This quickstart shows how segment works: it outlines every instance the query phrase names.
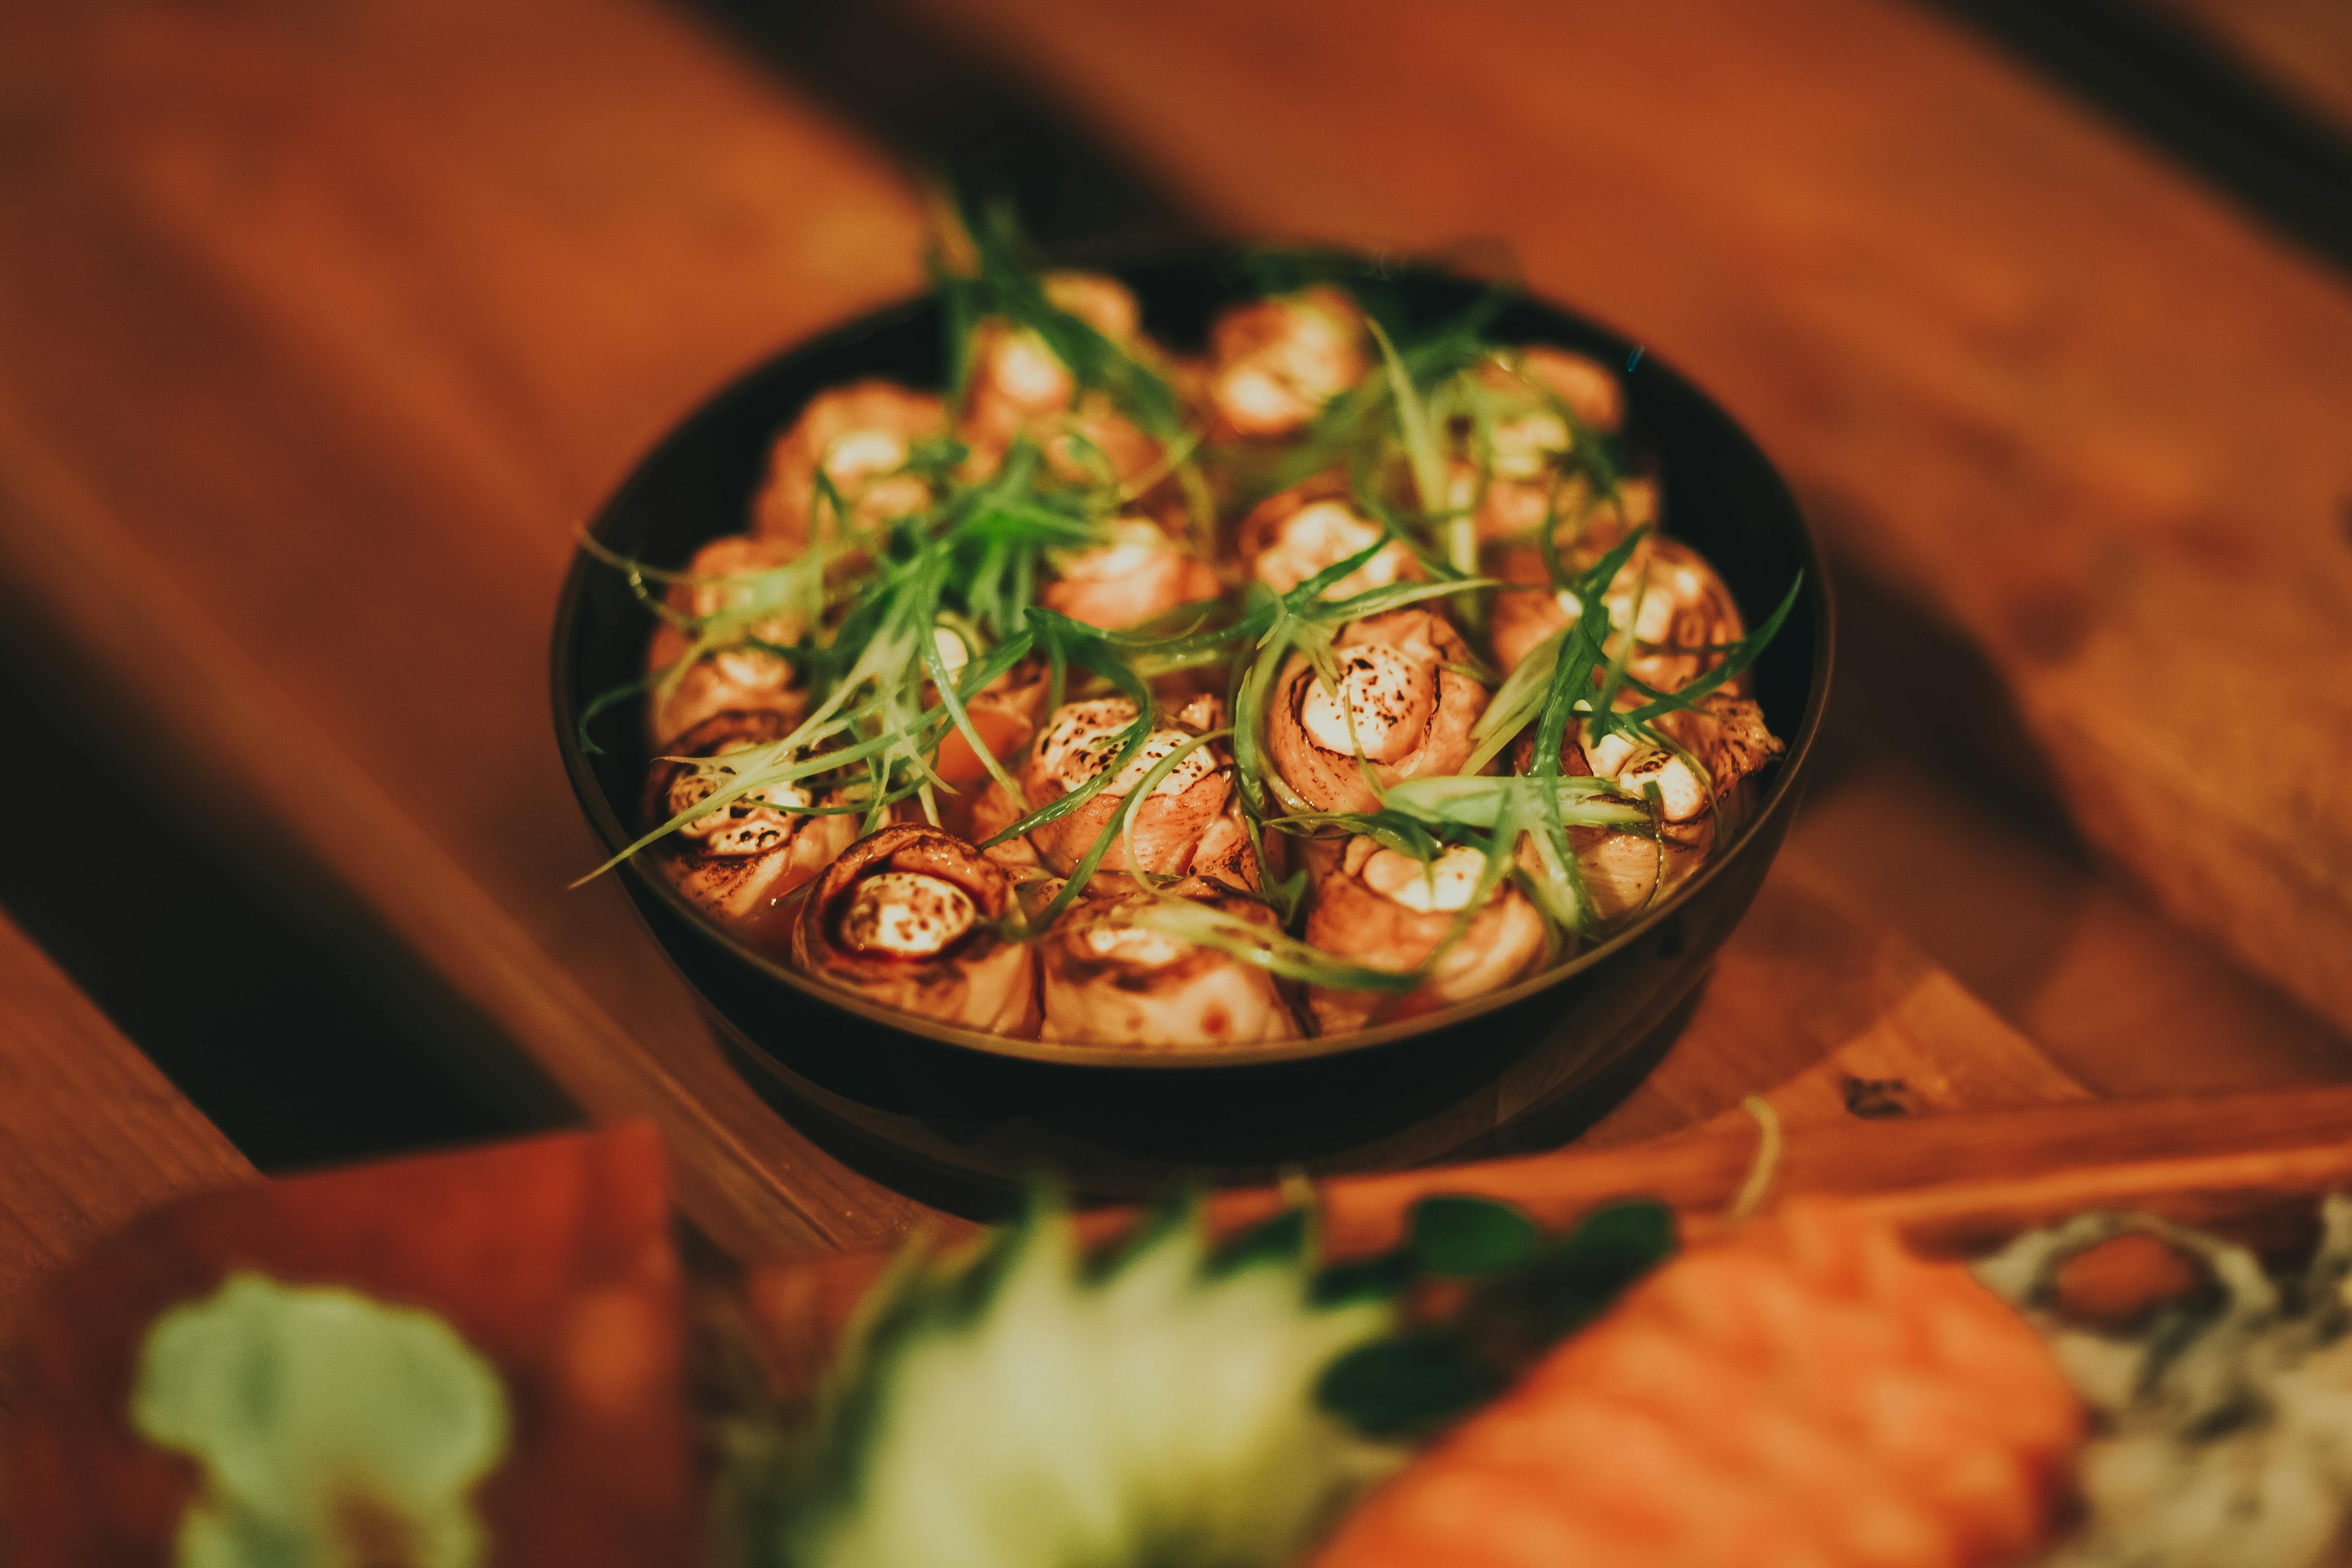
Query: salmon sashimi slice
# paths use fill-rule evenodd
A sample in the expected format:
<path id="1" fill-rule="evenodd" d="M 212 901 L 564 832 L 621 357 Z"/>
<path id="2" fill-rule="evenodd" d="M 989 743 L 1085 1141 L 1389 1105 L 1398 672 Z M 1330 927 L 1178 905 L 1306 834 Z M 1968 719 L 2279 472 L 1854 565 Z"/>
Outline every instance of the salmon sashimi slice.
<path id="1" fill-rule="evenodd" d="M 1890 1229 L 1839 1205 L 1801 1201 L 1667 1264 L 1628 1293 L 1609 1315 L 1548 1354 L 1511 1392 L 1463 1423 L 1356 1510 L 1314 1561 L 1320 1568 L 1985 1568 L 2018 1561 L 2053 1537 L 2085 1415 L 2035 1331 L 1959 1267 L 1911 1256 Z"/>

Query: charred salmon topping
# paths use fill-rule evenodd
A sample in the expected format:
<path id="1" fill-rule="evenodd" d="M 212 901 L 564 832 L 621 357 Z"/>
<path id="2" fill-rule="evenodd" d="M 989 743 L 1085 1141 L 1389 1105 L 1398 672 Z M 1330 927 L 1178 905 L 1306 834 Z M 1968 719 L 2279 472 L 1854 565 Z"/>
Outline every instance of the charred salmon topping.
<path id="1" fill-rule="evenodd" d="M 1373 762 L 1391 762 L 1412 752 L 1436 709 L 1437 691 L 1434 675 L 1390 645 L 1366 642 L 1344 650 L 1337 690 L 1316 680 L 1302 697 L 1299 718 L 1308 736 L 1325 750 L 1344 753 L 1358 752 Z"/>
<path id="2" fill-rule="evenodd" d="M 841 932 L 844 942 L 861 952 L 910 958 L 936 957 L 973 928 L 979 915 L 971 896 L 951 881 L 918 872 L 891 871 L 877 874 L 860 883 L 842 920 Z"/>

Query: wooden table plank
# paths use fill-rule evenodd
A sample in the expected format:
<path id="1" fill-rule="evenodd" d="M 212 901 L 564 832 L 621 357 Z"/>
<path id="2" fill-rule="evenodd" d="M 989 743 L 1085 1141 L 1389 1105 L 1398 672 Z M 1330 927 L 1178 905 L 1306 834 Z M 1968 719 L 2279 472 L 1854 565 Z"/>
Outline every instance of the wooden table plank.
<path id="1" fill-rule="evenodd" d="M 470 994 L 485 998 L 594 1114 L 614 1117 L 656 1110 L 678 1152 L 684 1207 L 732 1251 L 758 1255 L 849 1238 L 779 1226 L 771 1211 L 793 1212 L 826 1189 L 848 1222 L 872 1224 L 886 1239 L 924 1211 L 864 1186 L 774 1122 L 697 1033 L 659 1038 L 657 1051 L 614 1026 L 498 904 L 440 856 L 402 809 L 271 691 L 267 675 L 232 650 L 148 565 L 131 534 L 58 474 L 38 508 L 10 508 L 8 484 L 44 471 L 40 455 L 9 440 L 10 424 L 0 416 L 0 515 L 21 522 L 0 531 L 0 574 L 52 584 L 44 610 L 71 618 L 62 634 L 85 654 L 122 668 L 139 698 L 160 701 L 158 741 L 213 770 L 244 768 L 231 788 L 260 796 L 273 821 L 297 829 L 385 911 L 414 911 L 400 929 L 425 931 L 425 954 Z M 2082 1097 L 2081 1084 L 1903 941 L 1839 898 L 1796 849 L 1774 871 L 1751 918 L 1728 942 L 1698 1010 L 1657 1072 L 1587 1138 L 1606 1145 L 1657 1135 L 1727 1114 L 1746 1094 L 1766 1090 L 1792 1120 L 1853 1110 L 1848 1081 L 1872 1085 L 1871 1113 L 2007 1106 Z M 626 961 L 646 943 L 627 921 L 599 963 Z M 167 685 L 144 662 L 159 645 L 174 649 Z M 263 770 L 283 752 L 300 759 L 279 777 Z"/>
<path id="2" fill-rule="evenodd" d="M 595 853 L 561 778 L 544 713 L 542 638 L 573 526 L 630 458 L 702 391 L 758 353 L 914 282 L 914 200 L 877 158 L 798 103 L 752 84 L 669 16 L 617 0 L 471 8 L 449 0 L 366 0 L 312 27 L 279 7 L 144 5 L 9 16 L 0 35 L 47 87 L 16 102 L 16 152 L 0 168 L 0 584 L 119 693 L 105 721 L 265 858 L 286 843 L 342 881 L 596 1117 L 652 1113 L 671 1142 L 685 1211 L 725 1247 L 747 1255 L 887 1242 L 927 1212 L 839 1166 L 772 1115 L 726 1068 L 614 886 L 563 890 Z M 1633 1138 L 1720 1115 L 1744 1093 L 1776 1087 L 1792 1114 L 1845 1114 L 1845 1079 L 1896 1079 L 1919 1108 L 2080 1094 L 2082 1086 L 1874 920 L 1809 880 L 1800 853 L 1768 888 L 1761 916 L 1735 938 L 1692 1030 L 1652 1085 L 1598 1137 Z"/>
<path id="3" fill-rule="evenodd" d="M 2352 447 L 2341 436 L 2352 393 L 2352 299 L 2338 278 L 2256 232 L 2220 203 L 1927 10 L 1877 0 L 1625 6 L 1515 0 L 1364 13 L 1338 0 L 1103 9 L 1067 0 L 926 0 L 925 13 L 962 32 L 967 47 L 1032 70 L 1164 181 L 1232 227 L 1417 248 L 1475 235 L 1506 241 L 1535 286 L 1626 325 L 1721 395 L 1780 458 L 1846 557 L 1965 629 L 2011 685 L 2084 827 L 2181 919 L 2345 1027 L 2352 1017 Z"/>
<path id="4" fill-rule="evenodd" d="M 2005 1109 L 2091 1098 L 2081 1082 L 1907 943 L 1850 903 L 1801 850 L 1785 851 L 1747 920 L 1720 955 L 1698 1007 L 1664 1062 L 1623 1103 L 1583 1137 L 1582 1145 L 1611 1147 L 1739 1118 L 1744 1098 L 1761 1093 L 1791 1122 L 1898 1116 L 1941 1110 Z"/>
<path id="5" fill-rule="evenodd" d="M 49 1275 L 100 1237 L 164 1201 L 256 1177 L 253 1168 L 226 1141 L 11 922 L 0 916 L 0 1413 L 9 1408 L 16 1331 L 34 1296 Z"/>
<path id="6" fill-rule="evenodd" d="M 513 1036 L 593 1114 L 656 1113 L 678 1152 L 687 1209 L 722 1244 L 743 1248 L 888 1239 L 919 1211 L 832 1163 L 771 1114 L 727 1068 L 614 885 L 565 891 L 597 853 L 563 783 L 544 710 L 545 626 L 576 522 L 629 460 L 716 377 L 766 346 L 913 282 L 914 205 L 870 155 L 771 100 L 681 27 L 632 5 L 497 8 L 380 6 L 360 35 L 310 35 L 262 14 L 134 7 L 32 39 L 70 89 L 52 109 L 55 155 L 7 169 L 0 362 L 24 412 L 0 411 L 10 574 L 81 657 L 102 663 L 132 703 L 123 720 L 204 763 L 223 813 L 293 837 Z"/>
<path id="7" fill-rule="evenodd" d="M 525 1044 L 557 1083 L 594 1116 L 656 1115 L 678 1156 L 681 1206 L 721 1245 L 741 1250 L 889 1239 L 917 1215 L 916 1206 L 841 1168 L 774 1118 L 719 1058 L 682 989 L 661 965 L 616 887 L 603 886 L 575 900 L 579 911 L 601 922 L 599 961 L 576 976 L 553 956 L 379 782 L 287 699 L 267 671 L 232 645 L 110 513 L 45 457 L 0 404 L 0 574 L 40 588 L 28 609 L 123 689 L 127 705 L 117 717 L 186 773 L 183 787 L 212 803 L 215 820 L 242 824 L 254 816 L 298 841 L 350 884 L 435 967 Z M 550 836 L 541 893 L 561 890 L 565 868 L 594 863 L 583 829 Z M 572 813 L 548 745 L 548 798 Z M 635 1013 L 625 1024 L 590 986 L 599 984 Z M 574 827 L 551 808 L 540 819 Z"/>
<path id="8" fill-rule="evenodd" d="M 1857 907 L 1885 921 L 1949 970 L 1953 980 L 2018 1028 L 2062 1068 L 2101 1096 L 2122 1098 L 2254 1089 L 2352 1079 L 2352 1053 L 2341 1035 L 2232 964 L 2226 956 L 2068 849 L 2020 830 L 1992 801 L 1899 753 L 1836 773 L 1816 787 L 1787 851 Z"/>

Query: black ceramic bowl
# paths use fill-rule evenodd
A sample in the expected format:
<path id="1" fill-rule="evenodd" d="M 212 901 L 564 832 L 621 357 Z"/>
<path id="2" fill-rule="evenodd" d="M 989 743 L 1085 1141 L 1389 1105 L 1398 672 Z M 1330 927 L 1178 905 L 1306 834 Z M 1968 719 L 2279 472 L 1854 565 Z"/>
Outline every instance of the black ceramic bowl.
<path id="1" fill-rule="evenodd" d="M 887 1181 L 950 1207 L 983 1211 L 1038 1165 L 1058 1166 L 1087 1195 L 1133 1196 L 1184 1171 L 1220 1180 L 1262 1180 L 1274 1171 L 1405 1164 L 1538 1146 L 1568 1137 L 1637 1083 L 1696 994 L 1712 957 L 1749 905 L 1792 816 L 1823 709 L 1832 644 L 1831 605 L 1817 544 L 1774 468 L 1728 417 L 1685 380 L 1615 335 L 1556 309 L 1520 300 L 1493 323 L 1496 341 L 1559 342 L 1627 366 L 1628 430 L 1661 472 L 1668 528 L 1714 563 L 1753 625 L 1802 572 L 1807 588 L 1752 678 L 1772 728 L 1790 742 L 1739 831 L 1681 889 L 1637 922 L 1563 966 L 1442 1015 L 1355 1034 L 1212 1055 L 1160 1055 L 1039 1044 L 938 1026 L 839 994 L 739 943 L 701 919 L 667 883 L 627 863 L 618 872 L 656 940 L 699 996 L 723 1046 L 756 1088 L 817 1140 Z M 591 526 L 599 542 L 657 565 L 680 565 L 708 538 L 744 529 L 771 441 L 816 391 L 863 375 L 936 386 L 941 380 L 940 323 L 928 300 L 881 310 L 766 362 L 709 400 L 638 466 Z M 599 715 L 592 755 L 575 739 L 582 704 L 639 676 L 651 622 L 617 572 L 581 556 L 563 583 L 552 646 L 553 716 L 567 772 L 598 836 L 615 850 L 627 843 L 648 757 L 634 702 Z M 1246 293 L 1239 255 L 1222 252 L 1115 269 L 1136 289 L 1150 332 L 1179 350 L 1198 347 L 1216 310 Z M 1434 270 L 1361 260 L 1339 264 L 1414 322 L 1436 324 L 1474 303 L 1485 286 Z"/>

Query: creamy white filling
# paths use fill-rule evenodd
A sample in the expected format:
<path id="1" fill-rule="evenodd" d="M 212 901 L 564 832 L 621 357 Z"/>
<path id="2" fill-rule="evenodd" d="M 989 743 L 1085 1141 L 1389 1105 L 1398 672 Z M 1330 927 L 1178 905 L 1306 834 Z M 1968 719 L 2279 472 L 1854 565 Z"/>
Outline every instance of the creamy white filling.
<path id="1" fill-rule="evenodd" d="M 1355 322 L 1307 299 L 1294 299 L 1285 302 L 1283 332 L 1256 356 L 1280 376 L 1318 403 L 1344 388 L 1357 364 L 1354 348 L 1360 331 Z"/>
<path id="2" fill-rule="evenodd" d="M 1613 731 L 1597 740 L 1585 740 L 1581 745 L 1593 775 L 1603 777 L 1616 777 L 1626 762 L 1636 751 L 1636 743 L 1622 731 Z"/>
<path id="3" fill-rule="evenodd" d="M 1066 791 L 1077 788 L 1104 770 L 1118 753 L 1121 737 L 1137 718 L 1136 705 L 1125 698 L 1108 698 L 1065 705 L 1056 714 L 1036 752 L 1044 770 Z M 1124 795 L 1139 785 L 1150 769 L 1194 737 L 1181 731 L 1157 728 L 1150 734 L 1139 752 L 1105 788 L 1113 795 Z M 1220 764 L 1211 746 L 1200 746 L 1178 762 L 1153 790 L 1155 795 L 1175 795 L 1216 772 Z"/>
<path id="4" fill-rule="evenodd" d="M 948 626 L 936 626 L 933 635 L 934 647 L 948 675 L 953 677 L 958 675 L 971 663 L 971 651 L 961 636 Z"/>
<path id="5" fill-rule="evenodd" d="M 1706 811 L 1710 800 L 1705 784 L 1681 757 L 1659 748 L 1645 748 L 1622 764 L 1614 774 L 1620 784 L 1640 794 L 1653 782 L 1659 786 L 1663 814 L 1669 821 L 1688 821 Z"/>
<path id="6" fill-rule="evenodd" d="M 1107 922 L 1087 927 L 1080 935 L 1080 943 L 1097 958 L 1114 961 L 1136 969 L 1160 969 L 1174 963 L 1192 951 L 1192 943 L 1151 929 L 1123 923 Z"/>
<path id="7" fill-rule="evenodd" d="M 777 807 L 806 807 L 814 804 L 814 795 L 796 781 L 780 781 L 746 793 L 729 805 L 682 825 L 677 831 L 682 838 L 699 840 L 706 854 L 751 855 L 777 847 L 791 838 L 797 824 Z M 688 772 L 682 773 L 671 784 L 666 801 L 673 816 L 694 807 L 732 783 L 732 775 Z M 751 749 L 740 742 L 722 749 L 721 756 Z"/>
<path id="8" fill-rule="evenodd" d="M 729 685 L 743 688 L 770 688 L 789 685 L 793 672 L 791 663 L 782 657 L 759 648 L 736 647 L 722 650 L 711 656 L 709 661 L 714 672 Z"/>
<path id="9" fill-rule="evenodd" d="M 1424 863 L 1392 849 L 1381 848 L 1365 859 L 1359 875 L 1369 887 L 1394 902 L 1419 912 L 1457 912 L 1467 908 L 1485 868 L 1485 855 L 1470 846 L 1450 846 L 1431 862 Z"/>
<path id="10" fill-rule="evenodd" d="M 911 958 L 933 957 L 971 930 L 979 916 L 971 896 L 952 882 L 923 873 L 893 871 L 875 875 L 861 882 L 842 921 L 842 940 L 858 951 Z"/>
<path id="11" fill-rule="evenodd" d="M 1622 574 L 1602 600 L 1616 627 L 1622 629 L 1632 620 L 1634 637 L 1643 642 L 1662 643 L 1671 635 L 1675 616 L 1682 609 L 1700 603 L 1706 590 L 1703 577 L 1686 566 L 1651 571 L 1642 594 L 1638 619 L 1635 616 L 1633 582 Z"/>
<path id="12" fill-rule="evenodd" d="M 1255 429 L 1304 422 L 1313 413 L 1314 403 L 1282 382 L 1264 365 L 1255 361 L 1243 361 L 1223 371 L 1218 376 L 1213 395 L 1220 409 L 1236 426 Z"/>
<path id="13" fill-rule="evenodd" d="M 1171 540 L 1155 524 L 1140 520 L 1121 520 L 1111 526 L 1109 542 L 1093 549 L 1056 556 L 1055 566 L 1064 578 L 1076 581 L 1101 582 L 1114 581 L 1143 572 L 1157 564 L 1157 558 L 1171 551 Z"/>
<path id="14" fill-rule="evenodd" d="M 1070 374 L 1052 350 L 1033 331 L 1023 330 L 1003 334 L 998 341 L 990 363 L 990 378 L 996 389 L 1017 404 L 1030 407 L 1050 407 L 1067 403 L 1074 385 Z"/>
<path id="15" fill-rule="evenodd" d="M 1136 757 L 1105 787 L 1111 795 L 1126 795 L 1140 784 L 1151 768 L 1195 738 L 1185 731 L 1163 729 L 1153 731 Z M 1151 793 L 1156 795 L 1176 795 L 1215 773 L 1219 764 L 1210 745 L 1197 745 L 1170 769 Z M 1104 752 L 1107 759 L 1115 750 Z"/>
<path id="16" fill-rule="evenodd" d="M 1496 420 L 1492 431 L 1492 458 L 1494 477 L 1504 479 L 1525 480 L 1538 478 L 1555 458 L 1569 449 L 1573 440 L 1566 423 L 1558 415 L 1548 410 L 1535 410 Z"/>
<path id="17" fill-rule="evenodd" d="M 1286 593 L 1315 574 L 1369 548 L 1381 537 L 1381 530 L 1339 500 L 1328 500 L 1309 503 L 1285 520 L 1274 542 L 1258 557 L 1254 568 L 1256 577 L 1278 593 Z M 1345 598 L 1397 582 L 1402 564 L 1402 548 L 1392 544 L 1324 592 L 1325 600 Z"/>
<path id="18" fill-rule="evenodd" d="M 1066 790 L 1075 788 L 1101 770 L 1117 750 L 1117 735 L 1133 723 L 1137 716 L 1136 704 L 1124 697 L 1111 697 L 1067 703 L 1055 711 L 1036 748 L 1036 762 L 1043 772 Z"/>
<path id="19" fill-rule="evenodd" d="M 1223 699 L 1213 693 L 1202 693 L 1189 700 L 1176 713 L 1176 722 L 1195 734 L 1223 727 L 1225 721 L 1225 708 Z"/>
<path id="20" fill-rule="evenodd" d="M 902 436 L 885 429 L 855 430 L 835 439 L 825 450 L 822 465 L 829 479 L 846 491 L 868 479 L 898 470 L 905 465 L 909 455 L 907 441 Z"/>
<path id="21" fill-rule="evenodd" d="M 1341 677 L 1336 692 L 1318 679 L 1311 682 L 1300 706 L 1300 722 L 1311 740 L 1325 750 L 1351 755 L 1360 746 L 1364 756 L 1377 762 L 1392 762 L 1409 752 L 1421 738 L 1435 708 L 1435 679 L 1396 648 L 1382 643 L 1365 643 L 1341 648 Z"/>

